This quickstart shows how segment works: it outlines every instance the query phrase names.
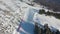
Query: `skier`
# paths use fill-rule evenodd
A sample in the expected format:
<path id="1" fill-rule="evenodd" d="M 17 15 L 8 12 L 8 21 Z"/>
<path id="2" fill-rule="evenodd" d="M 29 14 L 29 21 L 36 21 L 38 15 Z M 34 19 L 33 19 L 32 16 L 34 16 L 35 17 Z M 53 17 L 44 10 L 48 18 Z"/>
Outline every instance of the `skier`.
<path id="1" fill-rule="evenodd" d="M 21 18 L 21 22 L 19 21 L 20 22 L 19 26 L 17 30 L 17 32 L 19 32 L 21 27 L 22 22 L 24 22 L 23 18 L 22 20 Z"/>

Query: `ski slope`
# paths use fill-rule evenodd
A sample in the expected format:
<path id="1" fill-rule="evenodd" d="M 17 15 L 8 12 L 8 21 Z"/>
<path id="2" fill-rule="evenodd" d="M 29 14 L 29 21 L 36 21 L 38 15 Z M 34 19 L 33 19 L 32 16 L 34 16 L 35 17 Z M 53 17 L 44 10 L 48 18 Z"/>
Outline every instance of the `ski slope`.
<path id="1" fill-rule="evenodd" d="M 37 11 L 38 12 L 39 9 L 34 8 L 33 9 L 31 5 L 30 8 L 28 5 L 28 12 L 27 9 L 25 15 L 24 13 L 24 18 L 22 19 L 26 22 L 21 21 L 24 22 L 20 24 L 22 29 L 27 32 L 29 33 L 21 32 L 21 31 L 20 29 L 20 34 L 34 34 L 34 21 L 33 23 L 34 19 L 33 21 L 34 15 Z"/>
<path id="2" fill-rule="evenodd" d="M 27 25 L 27 23 L 25 25 L 22 25 L 22 28 L 25 29 L 25 32 L 27 30 L 28 33 L 30 31 L 30 33 L 29 34 L 33 34 L 33 31 L 32 30 L 34 30 L 34 24 L 36 21 L 38 23 L 44 25 L 44 24 L 48 24 L 50 28 L 54 30 L 59 29 L 60 30 L 60 27 L 59 26 L 60 24 L 59 22 L 60 22 L 60 20 L 53 17 L 53 16 L 45 16 L 44 14 L 43 15 L 41 15 L 37 13 L 39 12 L 39 8 L 33 7 L 32 6 L 28 6 L 28 11 L 27 10 L 24 17 L 25 19 L 24 20 L 27 21 L 28 23 L 31 23 L 30 25 L 29 24 Z M 32 26 L 31 24 L 33 24 Z M 30 27 L 31 29 L 29 29 Z M 25 23 L 25 22 L 23 24 Z M 59 24 L 57 25 L 57 24 Z M 34 21 L 34 22 L 33 22 Z M 58 22 L 58 23 L 57 23 Z M 27 26 L 26 25 L 27 25 Z M 25 27 L 24 26 L 25 26 Z M 32 28 L 33 27 L 33 28 Z M 53 27 L 53 28 L 52 28 Z"/>
<path id="3" fill-rule="evenodd" d="M 59 29 L 60 30 L 60 27 L 59 27 L 60 23 L 59 24 L 60 20 L 55 18 L 55 17 L 52 16 L 45 16 L 44 14 L 43 15 L 38 14 L 39 9 L 38 8 L 36 8 L 35 7 L 33 8 L 32 6 L 29 6 L 29 11 L 28 12 L 26 12 L 26 17 L 25 17 L 28 22 L 34 21 L 34 22 L 32 22 L 32 25 L 34 22 L 36 22 L 43 25 L 45 24 L 48 24 L 50 28 L 54 30 L 56 29 Z M 25 26 L 25 27 L 27 27 Z M 26 17 L 27 17 L 27 18 Z M 29 26 L 30 27 L 30 26 Z M 53 27 L 53 28 L 52 28 Z M 32 32 L 31 33 L 32 33 Z"/>
<path id="4" fill-rule="evenodd" d="M 60 20 L 55 18 L 52 16 L 45 16 L 43 13 L 42 15 L 38 14 L 39 10 L 39 9 L 43 9 L 40 5 L 39 7 L 35 6 L 37 7 L 31 6 L 29 5 L 24 2 L 26 1 L 22 2 L 18 0 L 0 0 L 0 14 L 1 18 L 0 16 L 0 22 L 2 25 L 0 27 L 0 34 L 2 30 L 4 31 L 3 34 L 33 34 L 34 32 L 33 33 L 34 27 L 34 23 L 36 22 L 42 25 L 46 24 L 44 23 L 48 23 L 48 24 L 50 28 L 54 27 L 53 29 L 55 30 L 54 28 L 55 28 L 59 29 L 60 31 Z M 19 32 L 17 32 L 17 30 L 19 26 L 19 24 L 21 24 L 21 27 Z M 25 21 L 21 21 L 24 23 L 20 23 L 21 20 L 22 19 Z M 4 29 L 5 27 L 6 29 Z M 27 0 L 27 2 L 28 2 L 28 1 Z M 2 24 L 2 22 L 3 22 L 3 23 Z M 3 29 L 3 27 L 4 27 L 4 28 Z M 6 27 L 7 27 L 8 28 L 6 28 Z"/>

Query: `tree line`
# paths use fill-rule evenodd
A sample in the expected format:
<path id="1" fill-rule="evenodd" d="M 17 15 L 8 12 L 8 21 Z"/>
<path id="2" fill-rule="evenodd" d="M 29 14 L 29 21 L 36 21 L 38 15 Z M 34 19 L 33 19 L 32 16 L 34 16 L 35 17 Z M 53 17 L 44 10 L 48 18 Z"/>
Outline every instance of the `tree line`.
<path id="1" fill-rule="evenodd" d="M 47 15 L 50 16 L 54 16 L 56 18 L 60 19 L 60 14 L 58 13 L 54 13 L 49 11 L 49 9 L 46 13 L 44 9 L 40 9 L 42 10 L 39 10 L 39 14 L 45 14 L 47 17 Z"/>
<path id="2" fill-rule="evenodd" d="M 60 31 L 57 29 L 56 31 L 52 31 L 49 27 L 48 24 L 44 24 L 43 27 L 45 28 L 40 28 L 42 27 L 38 26 L 38 23 L 35 23 L 34 34 L 60 34 Z"/>

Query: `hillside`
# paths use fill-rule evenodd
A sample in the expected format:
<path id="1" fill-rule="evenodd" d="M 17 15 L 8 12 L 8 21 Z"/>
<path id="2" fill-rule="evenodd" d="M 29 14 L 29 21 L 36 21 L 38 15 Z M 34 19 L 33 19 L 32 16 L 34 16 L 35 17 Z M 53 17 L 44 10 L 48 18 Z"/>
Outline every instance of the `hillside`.
<path id="1" fill-rule="evenodd" d="M 57 19 L 53 16 L 47 16 L 49 15 L 46 16 L 45 14 L 41 14 L 37 13 L 40 11 L 38 10 L 44 9 L 45 11 L 49 11 L 47 10 L 49 9 L 45 10 L 46 9 L 41 7 L 43 6 L 36 4 L 38 3 L 35 3 L 31 0 L 30 1 L 26 0 L 0 0 L 0 33 L 3 34 L 33 34 L 34 32 L 34 26 L 36 21 L 39 25 L 42 25 L 43 28 L 44 24 L 48 24 L 49 28 L 53 30 L 53 31 L 57 29 L 60 31 L 60 19 Z M 20 27 L 20 25 L 21 25 L 21 26 Z M 39 27 L 40 27 L 41 26 L 39 26 Z M 52 29 L 52 27 L 53 27 L 53 28 Z"/>
<path id="2" fill-rule="evenodd" d="M 35 0 L 33 1 L 37 3 L 45 6 L 49 8 L 47 9 L 52 9 L 56 12 L 60 12 L 60 0 Z"/>

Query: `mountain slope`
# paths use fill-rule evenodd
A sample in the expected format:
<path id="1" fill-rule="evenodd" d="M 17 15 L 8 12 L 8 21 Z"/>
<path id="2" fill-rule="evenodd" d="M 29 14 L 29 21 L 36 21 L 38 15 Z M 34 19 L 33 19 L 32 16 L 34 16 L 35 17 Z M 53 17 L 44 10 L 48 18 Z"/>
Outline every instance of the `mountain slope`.
<path id="1" fill-rule="evenodd" d="M 43 5 L 47 7 L 49 8 L 47 9 L 52 9 L 56 12 L 60 12 L 60 0 L 34 0 L 34 2 L 37 2 L 35 3 Z"/>
<path id="2" fill-rule="evenodd" d="M 29 34 L 33 34 L 33 29 L 34 29 L 34 22 L 37 22 L 37 23 L 42 24 L 42 25 L 46 23 L 48 23 L 49 24 L 49 26 L 53 26 L 54 27 L 56 26 L 56 28 L 60 30 L 60 27 L 59 27 L 60 23 L 59 22 L 60 22 L 60 20 L 57 19 L 53 17 L 50 18 L 49 16 L 45 16 L 45 15 L 39 15 L 39 14 L 37 14 L 41 8 L 42 9 L 41 6 L 38 7 L 36 6 L 36 7 L 27 4 L 27 2 L 24 2 L 24 1 L 23 2 L 18 0 L 0 0 L 0 23 L 1 25 L 0 25 L 0 32 L 1 34 L 24 34 L 27 33 L 28 34 L 29 33 Z M 21 19 L 23 19 L 24 21 L 27 21 L 21 24 L 22 25 L 20 29 L 22 32 L 18 32 L 16 31 L 18 29 L 19 23 L 21 22 Z M 36 19 L 38 19 L 36 20 Z M 57 25 L 57 24 L 59 24 Z M 24 32 L 22 33 L 22 32 Z M 33 19 L 34 19 L 34 20 Z M 30 30 L 29 30 L 30 29 Z"/>

